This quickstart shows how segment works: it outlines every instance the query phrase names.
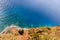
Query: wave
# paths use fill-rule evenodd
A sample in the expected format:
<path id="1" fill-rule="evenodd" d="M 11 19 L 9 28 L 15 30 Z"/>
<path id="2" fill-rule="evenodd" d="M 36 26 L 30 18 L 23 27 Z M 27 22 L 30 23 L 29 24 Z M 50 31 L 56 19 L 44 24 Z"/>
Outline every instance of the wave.
<path id="1" fill-rule="evenodd" d="M 7 30 L 13 27 L 19 30 L 19 29 L 28 30 L 30 28 L 22 28 L 16 25 L 15 25 L 11 24 L 13 25 L 8 26 L 1 32 L 0 33 L 1 34 Z"/>

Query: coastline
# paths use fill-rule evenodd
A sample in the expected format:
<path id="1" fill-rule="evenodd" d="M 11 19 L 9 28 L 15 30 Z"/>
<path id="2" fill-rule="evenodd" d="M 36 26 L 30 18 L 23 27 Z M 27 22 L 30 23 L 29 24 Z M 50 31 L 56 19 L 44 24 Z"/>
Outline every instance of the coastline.
<path id="1" fill-rule="evenodd" d="M 2 31 L 0 33 L 1 34 L 7 30 L 13 27 L 14 27 L 19 30 L 19 29 L 28 30 L 33 28 L 22 28 L 16 25 L 10 25 L 12 26 L 8 26 Z M 42 26 L 38 27 L 35 28 L 44 28 L 45 27 L 46 29 L 47 26 L 42 27 Z M 50 26 L 47 28 L 51 28 L 56 27 L 58 26 L 52 26 L 54 27 Z"/>
<path id="2" fill-rule="evenodd" d="M 60 26 L 50 27 L 48 27 L 44 26 L 46 27 L 33 28 L 19 28 L 21 27 L 14 25 L 12 25 L 8 27 L 2 31 L 0 35 L 0 39 L 4 40 L 2 39 L 7 40 L 5 39 L 10 40 L 60 40 Z M 7 37 L 8 37 L 8 38 L 7 39 Z"/>
<path id="3" fill-rule="evenodd" d="M 16 25 L 10 25 L 12 26 L 8 26 L 2 31 L 0 33 L 1 34 L 7 30 L 14 27 L 15 28 L 19 30 L 19 29 L 28 30 L 30 29 L 28 28 L 22 28 Z"/>

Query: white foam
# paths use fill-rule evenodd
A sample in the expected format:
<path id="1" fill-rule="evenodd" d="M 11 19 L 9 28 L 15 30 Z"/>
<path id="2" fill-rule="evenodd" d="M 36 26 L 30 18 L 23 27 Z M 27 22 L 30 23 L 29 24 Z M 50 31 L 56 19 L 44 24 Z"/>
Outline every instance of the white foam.
<path id="1" fill-rule="evenodd" d="M 0 34 L 1 34 L 9 29 L 13 27 L 17 28 L 19 31 L 19 29 L 28 30 L 28 28 L 22 28 L 16 25 L 12 25 L 14 24 L 11 25 L 6 27 Z"/>

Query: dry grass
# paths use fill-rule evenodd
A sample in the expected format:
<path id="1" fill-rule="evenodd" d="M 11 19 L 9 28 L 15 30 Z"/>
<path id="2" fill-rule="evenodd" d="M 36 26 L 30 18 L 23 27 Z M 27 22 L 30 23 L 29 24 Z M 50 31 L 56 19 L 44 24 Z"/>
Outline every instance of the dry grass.
<path id="1" fill-rule="evenodd" d="M 20 31 L 22 34 L 22 30 L 17 30 L 19 29 L 13 28 L 12 28 L 9 30 L 5 32 L 0 35 L 0 40 L 60 40 L 60 27 L 55 27 L 49 28 L 46 27 L 42 28 L 32 28 L 28 30 L 23 30 L 23 34 L 22 35 L 18 32 Z"/>

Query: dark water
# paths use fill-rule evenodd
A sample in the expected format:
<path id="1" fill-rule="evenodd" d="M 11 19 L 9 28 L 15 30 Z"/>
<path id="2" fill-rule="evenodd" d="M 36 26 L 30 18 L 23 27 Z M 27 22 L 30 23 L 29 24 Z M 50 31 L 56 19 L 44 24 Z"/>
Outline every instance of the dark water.
<path id="1" fill-rule="evenodd" d="M 44 14 L 45 13 L 44 10 L 42 12 L 42 8 L 40 12 L 37 11 L 31 8 L 29 8 L 25 6 L 21 5 L 22 6 L 19 6 L 15 4 L 11 4 L 13 3 L 9 4 L 9 6 L 7 3 L 6 7 L 1 4 L 3 7 L 4 8 L 0 7 L 1 8 L 2 8 L 0 12 L 0 31 L 3 30 L 6 26 L 13 25 L 11 24 L 17 25 L 23 28 L 29 28 L 43 26 L 47 26 L 45 25 L 50 26 L 55 26 L 57 24 L 55 22 Z"/>

